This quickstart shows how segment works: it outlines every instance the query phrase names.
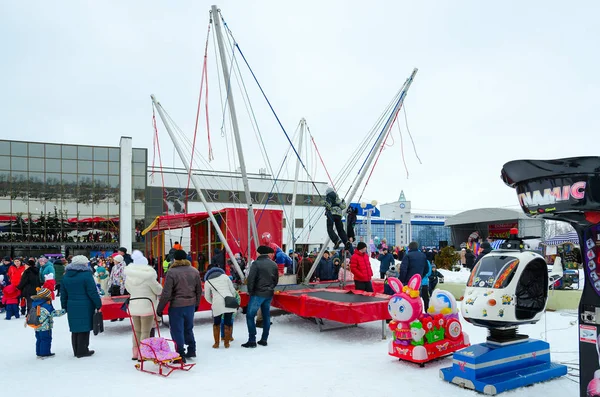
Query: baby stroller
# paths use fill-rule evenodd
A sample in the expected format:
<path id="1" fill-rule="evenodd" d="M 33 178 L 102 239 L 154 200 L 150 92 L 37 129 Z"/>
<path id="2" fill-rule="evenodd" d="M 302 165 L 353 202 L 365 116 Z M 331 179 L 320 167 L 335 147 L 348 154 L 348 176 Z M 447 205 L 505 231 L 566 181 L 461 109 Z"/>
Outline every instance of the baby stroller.
<path id="1" fill-rule="evenodd" d="M 165 377 L 169 376 L 174 370 L 180 370 L 189 371 L 196 363 L 184 363 L 179 353 L 177 353 L 177 346 L 173 340 L 168 339 L 161 337 L 158 320 L 152 300 L 146 297 L 128 299 L 124 304 L 126 310 L 129 315 L 131 326 L 138 352 L 138 356 L 139 362 L 134 366 L 137 370 L 148 373 Z M 136 334 L 128 303 L 134 300 L 147 300 L 151 303 L 154 315 L 155 329 L 155 336 L 139 341 Z M 158 371 L 145 369 L 146 362 L 151 362 L 158 366 Z M 169 341 L 173 344 L 176 349 L 172 350 Z"/>

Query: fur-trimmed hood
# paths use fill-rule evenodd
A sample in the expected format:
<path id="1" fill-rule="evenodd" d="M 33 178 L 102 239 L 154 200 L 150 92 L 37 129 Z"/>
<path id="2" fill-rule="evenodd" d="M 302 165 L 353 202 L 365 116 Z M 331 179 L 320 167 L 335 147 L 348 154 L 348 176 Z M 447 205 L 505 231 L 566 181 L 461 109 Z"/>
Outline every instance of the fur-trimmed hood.
<path id="1" fill-rule="evenodd" d="M 183 260 L 176 260 L 171 264 L 170 268 L 186 266 L 191 266 L 191 262 L 189 260 L 185 259 Z"/>
<path id="2" fill-rule="evenodd" d="M 224 270 L 220 268 L 216 267 L 212 267 L 214 268 L 209 269 L 205 275 L 204 280 L 206 281 L 219 276 L 223 274 L 226 274 Z"/>
<path id="3" fill-rule="evenodd" d="M 91 272 L 91 269 L 88 264 L 76 264 L 70 263 L 72 264 L 68 264 L 65 268 L 65 272 L 72 271 L 80 272 L 87 271 Z"/>

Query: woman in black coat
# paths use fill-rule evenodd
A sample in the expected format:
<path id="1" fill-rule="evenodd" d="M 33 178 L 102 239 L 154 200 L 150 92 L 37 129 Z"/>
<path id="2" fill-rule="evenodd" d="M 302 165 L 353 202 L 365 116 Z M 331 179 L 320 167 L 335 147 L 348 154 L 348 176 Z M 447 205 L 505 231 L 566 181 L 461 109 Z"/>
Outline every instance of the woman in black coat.
<path id="1" fill-rule="evenodd" d="M 38 294 L 36 288 L 41 287 L 41 283 L 39 273 L 39 269 L 35 265 L 35 261 L 30 260 L 24 264 L 25 269 L 22 275 L 21 280 L 17 288 L 17 289 L 21 291 L 21 296 L 25 297 L 27 306 L 27 315 L 32 307 L 32 301 L 31 296 Z"/>

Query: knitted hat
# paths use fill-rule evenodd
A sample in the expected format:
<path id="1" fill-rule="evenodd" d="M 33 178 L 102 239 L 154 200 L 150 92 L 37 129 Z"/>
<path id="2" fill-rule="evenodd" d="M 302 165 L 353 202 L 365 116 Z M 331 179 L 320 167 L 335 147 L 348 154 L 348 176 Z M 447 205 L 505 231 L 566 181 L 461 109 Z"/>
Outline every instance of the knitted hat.
<path id="1" fill-rule="evenodd" d="M 41 265 L 43 265 L 47 263 L 48 261 L 49 260 L 45 257 L 42 257 L 38 259 L 38 263 Z"/>
<path id="2" fill-rule="evenodd" d="M 361 251 L 359 250 L 366 248 L 367 246 L 365 242 L 359 242 L 357 245 L 357 250 Z"/>
<path id="3" fill-rule="evenodd" d="M 177 260 L 183 260 L 187 259 L 187 254 L 185 251 L 181 250 L 177 250 L 174 254 L 174 259 Z"/>
<path id="4" fill-rule="evenodd" d="M 271 247 L 267 246 L 260 246 L 257 248 L 257 252 L 261 255 L 265 255 L 276 252 Z"/>
<path id="5" fill-rule="evenodd" d="M 113 257 L 113 259 L 116 265 L 117 264 L 122 263 L 124 260 L 123 256 L 121 255 L 117 255 Z"/>
<path id="6" fill-rule="evenodd" d="M 127 253 L 127 249 L 125 247 L 122 247 L 118 248 L 118 251 L 120 251 L 126 254 Z"/>
<path id="7" fill-rule="evenodd" d="M 86 265 L 89 263 L 89 259 L 86 256 L 82 255 L 77 255 L 72 258 L 72 262 L 70 262 L 74 265 Z"/>
<path id="8" fill-rule="evenodd" d="M 30 297 L 34 300 L 39 299 L 44 299 L 48 300 L 51 298 L 52 294 L 52 293 L 49 289 L 45 288 L 38 288 L 40 287 L 36 288 L 37 294 Z"/>

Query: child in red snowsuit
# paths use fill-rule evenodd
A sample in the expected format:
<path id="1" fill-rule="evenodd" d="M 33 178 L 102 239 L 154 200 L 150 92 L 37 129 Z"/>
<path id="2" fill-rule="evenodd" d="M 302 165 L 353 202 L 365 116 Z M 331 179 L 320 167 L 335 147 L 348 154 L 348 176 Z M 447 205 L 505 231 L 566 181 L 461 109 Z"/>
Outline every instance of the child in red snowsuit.
<path id="1" fill-rule="evenodd" d="M 2 304 L 6 306 L 6 315 L 5 319 L 10 321 L 13 316 L 18 319 L 20 317 L 18 303 L 18 299 L 20 295 L 20 292 L 13 284 L 6 286 L 3 290 Z"/>

